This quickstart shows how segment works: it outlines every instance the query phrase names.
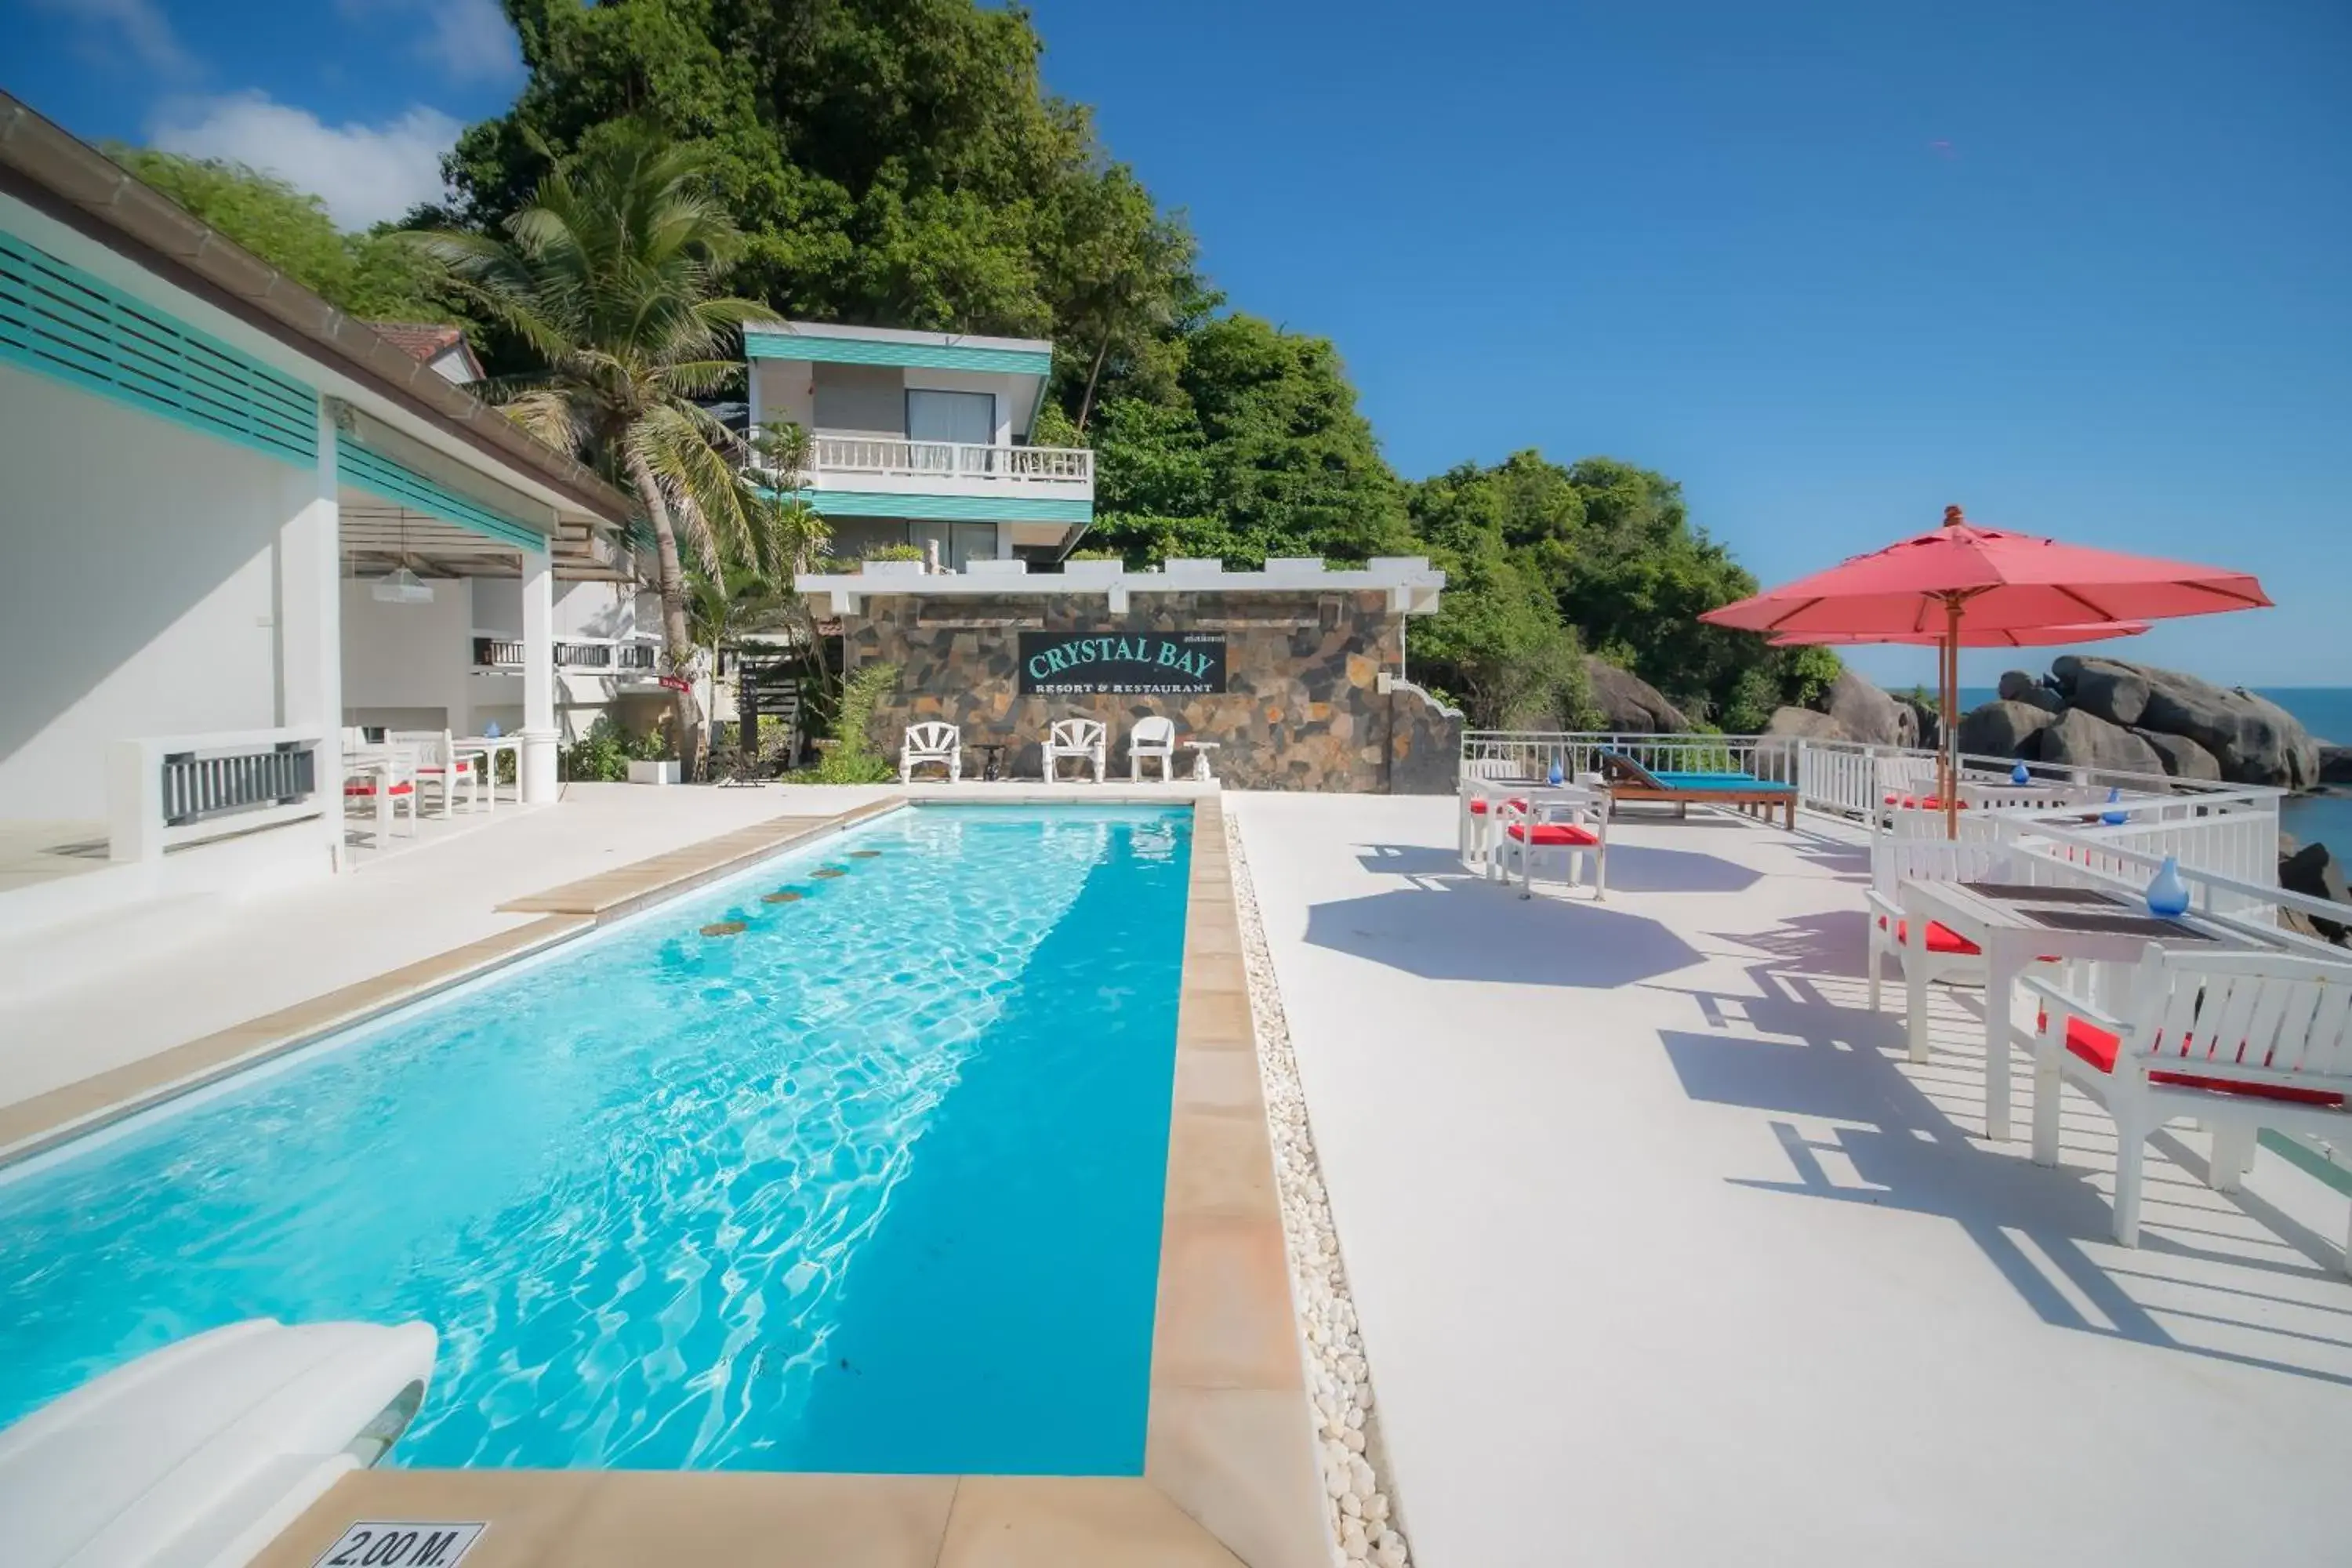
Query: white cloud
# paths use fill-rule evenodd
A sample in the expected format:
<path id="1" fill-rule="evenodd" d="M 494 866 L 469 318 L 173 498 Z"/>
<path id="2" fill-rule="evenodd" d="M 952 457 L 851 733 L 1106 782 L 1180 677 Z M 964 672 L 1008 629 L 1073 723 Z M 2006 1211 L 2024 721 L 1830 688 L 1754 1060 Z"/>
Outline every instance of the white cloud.
<path id="1" fill-rule="evenodd" d="M 329 126 L 307 110 L 277 103 L 257 90 L 231 95 L 170 101 L 162 106 L 151 124 L 151 144 L 166 151 L 244 163 L 321 196 L 337 225 L 348 230 L 401 217 L 418 203 L 442 200 L 446 193 L 439 164 L 462 128 L 458 120 L 422 104 L 383 124 Z"/>
<path id="2" fill-rule="evenodd" d="M 497 0 L 339 0 L 339 8 L 346 17 L 389 16 L 420 28 L 410 51 L 439 67 L 452 81 L 502 81 L 520 74 L 521 66 L 518 39 Z"/>
<path id="3" fill-rule="evenodd" d="M 154 0 L 34 0 L 41 8 L 72 16 L 89 28 L 100 29 L 107 35 L 103 43 L 126 48 L 138 63 L 157 73 L 180 79 L 196 74 L 198 64 L 179 41 L 167 17 Z M 107 52 L 102 45 L 97 52 Z"/>

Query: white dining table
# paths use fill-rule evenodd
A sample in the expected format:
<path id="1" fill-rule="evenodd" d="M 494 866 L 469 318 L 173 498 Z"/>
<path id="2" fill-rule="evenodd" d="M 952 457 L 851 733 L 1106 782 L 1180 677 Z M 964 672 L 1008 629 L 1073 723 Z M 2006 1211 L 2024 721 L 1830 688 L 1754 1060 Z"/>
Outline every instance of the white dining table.
<path id="1" fill-rule="evenodd" d="M 457 737 L 452 742 L 452 752 L 458 756 L 477 756 L 483 759 L 482 793 L 486 814 L 494 812 L 498 787 L 497 759 L 501 752 L 511 752 L 515 763 L 514 803 L 520 804 L 520 778 L 522 768 L 522 740 L 520 734 Z"/>
<path id="2" fill-rule="evenodd" d="M 1997 882 L 1956 882 L 1906 879 L 1898 888 L 1897 900 L 1913 930 L 1925 934 L 1928 922 L 1939 923 L 1982 949 L 1988 969 L 1983 1029 L 1986 1067 L 1986 1137 L 1998 1142 L 2011 1137 L 2011 1053 L 2013 1043 L 2012 1005 L 2016 982 L 2031 964 L 2044 959 L 2127 963 L 2140 959 L 2148 944 L 2195 947 L 2202 951 L 2260 951 L 2264 945 L 2228 927 L 2195 916 L 2161 920 L 2128 895 L 2085 888 Z M 1912 1060 L 1927 1059 L 1927 982 L 1924 964 L 1906 965 L 1906 1025 Z"/>

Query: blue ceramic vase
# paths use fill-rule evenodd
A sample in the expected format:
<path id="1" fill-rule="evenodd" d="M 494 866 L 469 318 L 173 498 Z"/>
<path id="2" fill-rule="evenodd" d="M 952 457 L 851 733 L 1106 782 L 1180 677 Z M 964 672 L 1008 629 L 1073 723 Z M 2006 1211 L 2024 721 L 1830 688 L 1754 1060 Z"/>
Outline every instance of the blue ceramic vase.
<path id="1" fill-rule="evenodd" d="M 2168 856 L 2147 889 L 2146 899 L 2150 913 L 2165 919 L 2177 919 L 2186 912 L 2190 901 L 2189 890 L 2180 876 L 2176 858 Z"/>
<path id="2" fill-rule="evenodd" d="M 1548 783 L 1553 786 L 1560 786 L 1564 781 L 1564 771 L 1562 765 L 1556 760 L 1550 766 L 1548 776 Z"/>
<path id="3" fill-rule="evenodd" d="M 2010 776 L 2013 784 L 2023 786 L 2029 784 L 2032 781 L 2031 772 L 2024 762 L 2019 761 L 2014 764 Z"/>
<path id="4" fill-rule="evenodd" d="M 2121 826 L 2128 820 L 2129 814 L 2116 805 L 2120 800 L 2120 787 L 2111 787 L 2108 797 L 2109 809 L 2103 813 L 2101 819 L 2107 826 Z"/>

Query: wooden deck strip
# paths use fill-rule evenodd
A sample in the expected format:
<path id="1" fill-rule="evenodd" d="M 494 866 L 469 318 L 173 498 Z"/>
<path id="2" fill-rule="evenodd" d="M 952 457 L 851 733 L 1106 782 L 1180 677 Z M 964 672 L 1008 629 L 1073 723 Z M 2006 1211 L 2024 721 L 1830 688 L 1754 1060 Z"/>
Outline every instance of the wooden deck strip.
<path id="1" fill-rule="evenodd" d="M 498 905 L 501 912 L 534 912 L 579 916 L 603 922 L 632 911 L 653 900 L 683 892 L 761 857 L 807 838 L 835 832 L 906 804 L 897 797 L 873 803 L 834 816 L 785 816 L 775 818 Z"/>

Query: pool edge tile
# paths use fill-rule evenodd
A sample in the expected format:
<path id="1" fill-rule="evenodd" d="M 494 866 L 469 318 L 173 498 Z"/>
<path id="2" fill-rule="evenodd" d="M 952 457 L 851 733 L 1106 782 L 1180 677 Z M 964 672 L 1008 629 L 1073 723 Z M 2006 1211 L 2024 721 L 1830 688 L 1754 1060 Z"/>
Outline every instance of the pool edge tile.
<path id="1" fill-rule="evenodd" d="M 1330 1560 L 1315 1439 L 1305 1399 L 1288 1390 L 1166 1388 L 1156 1391 L 1147 1442 L 1146 1479 L 1253 1568 L 1323 1568 Z"/>
<path id="2" fill-rule="evenodd" d="M 1165 1494 L 1144 1479 L 966 1476 L 958 1488 L 936 1568 L 1253 1568 Z"/>

